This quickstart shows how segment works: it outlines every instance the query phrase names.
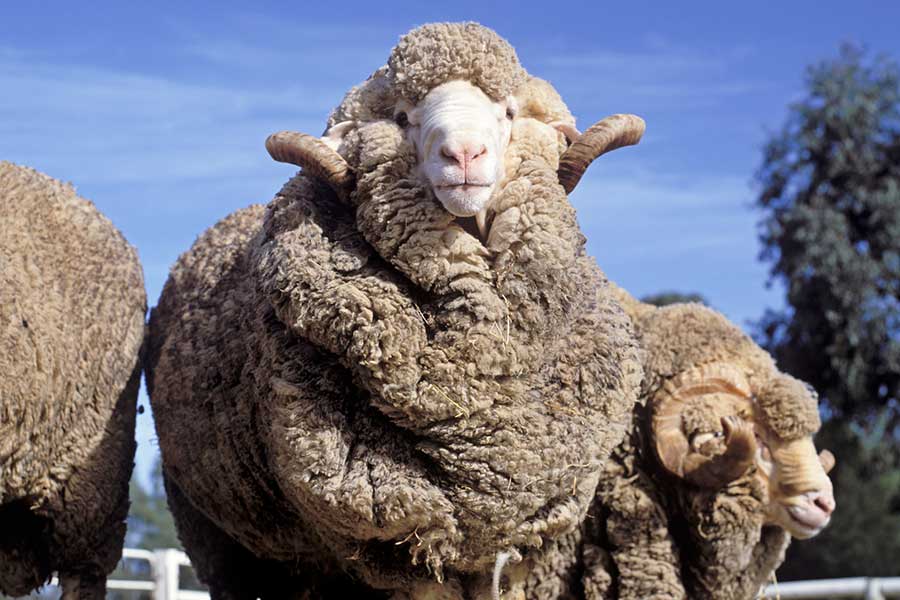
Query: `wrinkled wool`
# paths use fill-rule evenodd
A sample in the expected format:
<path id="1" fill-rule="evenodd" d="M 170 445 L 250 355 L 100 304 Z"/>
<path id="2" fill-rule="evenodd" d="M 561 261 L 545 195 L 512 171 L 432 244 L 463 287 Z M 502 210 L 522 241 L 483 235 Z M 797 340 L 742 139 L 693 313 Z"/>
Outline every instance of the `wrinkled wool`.
<path id="1" fill-rule="evenodd" d="M 641 400 L 635 407 L 635 431 L 612 455 L 598 485 L 596 504 L 589 515 L 603 515 L 588 521 L 581 557 L 587 569 L 583 582 L 587 598 L 699 598 L 717 600 L 754 598 L 782 561 L 791 536 L 780 527 L 764 526 L 768 495 L 753 469 L 720 490 L 705 490 L 663 473 L 650 440 L 649 414 L 645 406 L 667 380 L 700 364 L 721 361 L 738 366 L 765 393 L 758 398 L 762 423 L 786 439 L 814 434 L 820 424 L 815 399 L 798 381 L 780 375 L 771 358 L 747 336 L 718 313 L 698 304 L 681 304 L 658 308 L 639 302 L 613 284 L 613 292 L 635 323 L 643 357 L 644 373 Z M 704 422 L 716 413 L 697 409 L 685 412 L 684 419 Z"/>

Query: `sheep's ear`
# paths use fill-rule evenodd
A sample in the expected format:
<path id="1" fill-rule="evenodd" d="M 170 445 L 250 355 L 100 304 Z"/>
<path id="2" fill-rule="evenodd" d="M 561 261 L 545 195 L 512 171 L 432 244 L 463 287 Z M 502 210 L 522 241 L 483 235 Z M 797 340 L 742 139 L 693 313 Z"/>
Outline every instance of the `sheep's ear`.
<path id="1" fill-rule="evenodd" d="M 343 121 L 327 129 L 319 139 L 336 152 L 340 146 L 346 133 L 354 127 L 355 123 L 354 121 Z"/>
<path id="2" fill-rule="evenodd" d="M 557 178 L 567 194 L 574 190 L 589 165 L 602 154 L 621 147 L 636 144 L 640 141 L 645 129 L 645 122 L 638 115 L 618 114 L 606 118 L 593 125 L 577 138 L 560 158 Z"/>
<path id="3" fill-rule="evenodd" d="M 832 470 L 835 465 L 836 460 L 833 454 L 827 449 L 823 449 L 819 454 L 819 460 L 826 474 L 827 474 Z"/>
<path id="4" fill-rule="evenodd" d="M 276 161 L 288 163 L 302 167 L 305 173 L 323 180 L 331 187 L 341 200 L 348 201 L 355 184 L 355 177 L 349 165 L 326 140 L 306 134 L 287 131 L 283 131 L 271 135 L 266 141 L 266 147 L 269 153 Z M 328 137 L 329 130 L 324 137 Z"/>
<path id="5" fill-rule="evenodd" d="M 567 144 L 570 145 L 576 141 L 582 134 L 577 128 L 575 124 L 564 121 L 553 121 L 548 124 L 564 135 L 567 141 Z"/>

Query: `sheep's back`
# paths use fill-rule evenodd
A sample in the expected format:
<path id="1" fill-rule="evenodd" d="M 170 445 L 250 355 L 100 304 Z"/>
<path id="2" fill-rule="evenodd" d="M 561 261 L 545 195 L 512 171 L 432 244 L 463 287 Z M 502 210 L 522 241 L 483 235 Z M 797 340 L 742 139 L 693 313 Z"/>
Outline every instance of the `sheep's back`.
<path id="1" fill-rule="evenodd" d="M 134 371 L 142 338 L 146 303 L 142 274 L 136 253 L 114 226 L 89 201 L 79 198 L 72 187 L 33 170 L 0 161 L 0 475 L 0 503 L 24 498 L 37 507 L 46 502 L 100 449 L 111 416 Z M 131 454 L 123 460 L 129 473 L 133 454 L 133 396 L 131 400 L 131 431 L 125 433 Z"/>

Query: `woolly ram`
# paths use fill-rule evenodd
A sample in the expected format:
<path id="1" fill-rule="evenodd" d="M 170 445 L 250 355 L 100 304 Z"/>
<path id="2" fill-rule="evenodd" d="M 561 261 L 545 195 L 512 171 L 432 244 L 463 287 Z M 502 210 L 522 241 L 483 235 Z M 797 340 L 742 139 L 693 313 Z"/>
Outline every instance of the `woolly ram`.
<path id="1" fill-rule="evenodd" d="M 438 24 L 416 29 L 401 40 L 384 68 L 350 92 L 332 116 L 322 140 L 297 134 L 276 134 L 267 144 L 275 157 L 304 166 L 268 206 L 240 210 L 208 230 L 176 264 L 150 320 L 148 382 L 172 508 L 185 547 L 215 598 L 283 597 L 287 588 L 332 595 L 343 585 L 396 591 L 443 580 L 450 591 L 488 578 L 499 554 L 536 546 L 578 526 L 592 501 L 601 466 L 628 429 L 642 373 L 628 317 L 609 293 L 604 276 L 589 257 L 558 174 L 583 168 L 602 151 L 637 141 L 644 125 L 637 118 L 615 117 L 586 132 L 560 162 L 559 151 L 575 123 L 553 125 L 528 117 L 529 101 L 514 94 L 528 80 L 511 47 L 491 31 L 474 24 Z"/>
<path id="2" fill-rule="evenodd" d="M 420 27 L 403 37 L 384 66 L 345 96 L 321 138 L 284 131 L 266 143 L 272 157 L 304 167 L 269 204 L 240 210 L 209 229 L 176 263 L 151 318 L 147 372 L 171 505 L 185 547 L 214 598 L 285 597 L 288 589 L 303 597 L 331 597 L 340 594 L 446 599 L 497 597 L 501 585 L 507 598 L 584 597 L 602 579 L 620 576 L 590 563 L 592 553 L 611 556 L 586 520 L 591 504 L 603 503 L 603 483 L 616 479 L 610 454 L 629 448 L 652 379 L 643 375 L 666 350 L 639 346 L 621 297 L 588 256 L 568 196 L 591 161 L 607 150 L 638 142 L 644 123 L 631 115 L 609 117 L 582 133 L 552 86 L 526 74 L 508 43 L 477 24 L 437 24 Z M 718 359 L 715 347 L 681 348 L 671 378 Z"/>
<path id="3" fill-rule="evenodd" d="M 642 398 L 635 411 L 635 430 L 613 454 L 598 485 L 597 502 L 585 524 L 582 551 L 585 598 L 644 598 L 753 599 L 782 561 L 790 538 L 811 538 L 827 526 L 835 505 L 828 473 L 835 459 L 827 450 L 817 456 L 812 437 L 820 427 L 816 395 L 807 385 L 777 370 L 771 358 L 737 328 L 719 314 L 699 304 L 681 304 L 658 308 L 638 302 L 617 288 L 617 296 L 633 318 L 644 355 Z"/>

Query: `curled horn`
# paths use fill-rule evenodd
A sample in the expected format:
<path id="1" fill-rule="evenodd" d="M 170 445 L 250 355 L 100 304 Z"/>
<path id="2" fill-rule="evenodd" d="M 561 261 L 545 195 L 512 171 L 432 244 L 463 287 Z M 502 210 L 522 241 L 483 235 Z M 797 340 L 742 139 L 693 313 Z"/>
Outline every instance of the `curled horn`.
<path id="1" fill-rule="evenodd" d="M 726 452 L 710 456 L 692 448 L 683 427 L 683 412 L 692 398 L 709 394 L 731 396 L 732 400 L 727 408 L 752 413 L 752 397 L 747 378 L 735 367 L 727 363 L 712 363 L 691 369 L 666 383 L 653 399 L 652 428 L 656 452 L 662 465 L 673 474 L 703 487 L 718 488 L 742 475 L 754 461 L 757 446 L 750 415 L 745 417 L 725 416 L 721 419 L 725 438 Z"/>
<path id="2" fill-rule="evenodd" d="M 646 128 L 644 120 L 636 115 L 626 114 L 616 114 L 605 118 L 593 125 L 577 138 L 559 159 L 558 178 L 568 195 L 574 190 L 586 170 L 594 160 L 603 154 L 621 147 L 638 144 Z"/>
<path id="3" fill-rule="evenodd" d="M 266 149 L 274 160 L 300 166 L 308 174 L 323 180 L 331 187 L 341 200 L 348 201 L 350 194 L 355 186 L 355 177 L 349 165 L 338 153 L 318 138 L 307 134 L 288 131 L 282 131 L 269 136 L 266 141 Z"/>

